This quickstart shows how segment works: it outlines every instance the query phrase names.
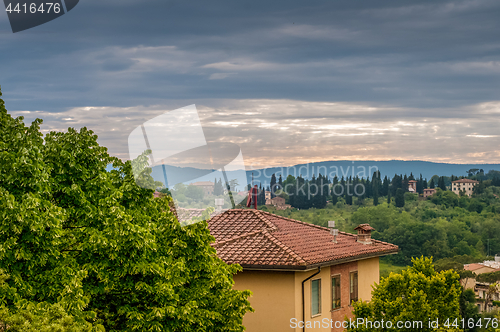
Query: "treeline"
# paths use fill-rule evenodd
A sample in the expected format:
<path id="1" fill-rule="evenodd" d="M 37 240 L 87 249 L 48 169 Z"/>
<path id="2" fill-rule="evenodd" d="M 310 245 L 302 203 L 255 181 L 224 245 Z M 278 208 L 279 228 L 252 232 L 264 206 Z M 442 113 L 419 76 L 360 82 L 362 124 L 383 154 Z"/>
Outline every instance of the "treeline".
<path id="1" fill-rule="evenodd" d="M 319 174 L 317 178 L 314 174 L 311 180 L 306 179 L 301 176 L 296 177 L 289 175 L 284 181 L 280 175 L 278 180 L 276 180 L 276 175 L 272 174 L 270 185 L 266 187 L 259 183 L 258 199 L 257 200 L 259 205 L 265 204 L 265 191 L 271 192 L 271 197 L 280 196 L 286 199 L 287 203 L 293 207 L 301 209 L 316 208 L 324 208 L 329 200 L 335 205 L 341 197 L 347 205 L 353 205 L 354 199 L 361 200 L 368 198 L 373 198 L 374 205 L 379 205 L 379 197 L 394 197 L 398 195 L 398 189 L 400 189 L 400 195 L 408 191 L 408 185 L 409 181 L 413 180 L 417 181 L 416 187 L 417 193 L 423 193 L 423 189 L 428 187 L 426 179 L 422 178 L 422 174 L 417 180 L 413 175 L 395 175 L 391 180 L 386 176 L 382 179 L 379 171 L 373 173 L 372 177 L 363 178 L 350 176 L 345 178 L 343 176 L 339 179 L 336 175 L 331 179 L 327 176 Z M 444 189 L 445 190 L 444 180 L 440 181 Z M 434 188 L 434 182 L 431 181 L 431 187 Z"/>
<path id="2" fill-rule="evenodd" d="M 391 179 L 386 176 L 382 179 L 379 171 L 373 173 L 372 177 L 363 178 L 350 176 L 345 178 L 335 176 L 331 179 L 321 174 L 317 177 L 313 175 L 311 181 L 300 176 L 296 177 L 289 175 L 284 181 L 280 174 L 278 180 L 274 173 L 268 186 L 259 184 L 258 199 L 258 205 L 264 205 L 266 201 L 265 191 L 271 192 L 271 198 L 278 196 L 285 198 L 286 202 L 295 208 L 301 209 L 318 208 L 324 208 L 329 200 L 334 205 L 341 199 L 348 205 L 353 205 L 356 201 L 357 205 L 363 205 L 363 200 L 369 198 L 373 199 L 373 205 L 379 205 L 381 196 L 385 198 L 388 203 L 394 202 L 397 207 L 403 207 L 405 203 L 405 193 L 409 191 L 409 181 L 415 181 L 415 193 L 422 195 L 426 188 L 439 189 L 444 192 L 448 190 L 452 182 L 466 177 L 450 176 L 433 176 L 429 181 L 420 175 L 417 179 L 412 173 L 408 175 L 396 174 Z M 474 187 L 473 197 L 485 192 L 486 188 L 493 186 L 500 187 L 500 172 L 492 170 L 485 174 L 481 169 L 476 173 L 468 171 L 470 179 L 477 179 L 480 183 Z M 462 201 L 460 206 L 468 208 L 470 202 L 472 211 L 480 212 L 485 206 L 478 201 Z M 444 197 L 445 204 L 459 207 L 459 202 L 452 203 L 446 202 L 458 199 L 450 193 L 449 196 Z M 433 200 L 442 200 L 443 197 L 438 197 Z"/>

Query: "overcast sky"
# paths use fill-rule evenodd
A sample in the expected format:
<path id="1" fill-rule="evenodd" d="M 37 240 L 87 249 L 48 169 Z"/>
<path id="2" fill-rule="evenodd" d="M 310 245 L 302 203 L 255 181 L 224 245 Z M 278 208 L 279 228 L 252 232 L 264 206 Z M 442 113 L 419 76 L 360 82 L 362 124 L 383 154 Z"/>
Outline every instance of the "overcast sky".
<path id="1" fill-rule="evenodd" d="M 196 103 L 208 140 L 233 142 L 240 145 L 246 162 L 256 167 L 290 165 L 312 161 L 333 160 L 422 160 L 457 163 L 500 163 L 500 2 L 495 0 L 461 1 L 248 1 L 82 0 L 71 12 L 49 23 L 15 34 L 11 32 L 6 13 L 0 14 L 0 82 L 8 110 L 29 120 L 39 117 L 44 119 L 43 130 L 64 130 L 68 127 L 88 127 L 96 132 L 111 154 L 128 159 L 127 137 L 134 128 L 162 113 Z"/>

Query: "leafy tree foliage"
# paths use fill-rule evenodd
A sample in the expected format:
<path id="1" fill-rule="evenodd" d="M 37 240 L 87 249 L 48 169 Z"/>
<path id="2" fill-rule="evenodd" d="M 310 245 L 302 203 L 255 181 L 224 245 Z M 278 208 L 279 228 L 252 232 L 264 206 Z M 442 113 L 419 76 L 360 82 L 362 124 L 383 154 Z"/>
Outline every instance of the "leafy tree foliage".
<path id="1" fill-rule="evenodd" d="M 4 307 L 0 309 L 0 330 L 12 332 L 54 332 L 58 331 L 65 332 L 92 332 L 92 325 L 84 321 L 77 321 L 73 316 L 69 315 L 60 304 L 54 304 L 50 305 L 45 303 L 39 303 L 38 305 L 30 304 L 24 308 L 13 312 Z"/>
<path id="2" fill-rule="evenodd" d="M 459 198 L 456 194 L 451 191 L 444 191 L 440 188 L 439 187 L 436 189 L 436 193 L 431 196 L 431 201 L 435 204 L 439 205 L 443 205 L 446 207 L 453 207 L 458 206 L 458 198 Z"/>
<path id="3" fill-rule="evenodd" d="M 242 331 L 242 317 L 250 308 L 247 299 L 249 292 L 232 290 L 232 277 L 241 267 L 227 265 L 217 257 L 215 250 L 209 244 L 214 240 L 204 222 L 182 228 L 170 210 L 168 197 L 154 198 L 153 190 L 137 187 L 132 170 L 132 164 L 110 156 L 105 148 L 98 145 L 97 136 L 85 127 L 78 131 L 70 128 L 67 132 L 52 132 L 43 137 L 38 126 L 43 122 L 37 118 L 30 126 L 25 126 L 22 117 L 12 118 L 5 109 L 4 102 L 0 99 L 0 241 L 0 265 L 10 277 L 0 289 L 1 304 L 8 310 L 28 309 L 43 302 L 54 306 L 39 310 L 58 310 L 59 306 L 72 317 L 83 318 L 93 324 L 95 331 L 102 326 L 109 331 L 137 330 L 146 331 Z M 137 180 L 155 183 L 147 173 Z M 106 171 L 107 164 L 113 164 L 113 170 Z"/>
<path id="4" fill-rule="evenodd" d="M 467 289 L 462 291 L 460 298 L 460 314 L 463 319 L 467 322 L 471 319 L 475 322 L 479 321 L 481 317 L 478 312 L 478 308 L 476 304 L 475 294 L 472 289 Z M 475 332 L 480 330 L 479 327 L 474 324 L 474 328 L 469 328 L 468 324 L 465 324 L 465 330 L 471 332 Z"/>
<path id="5" fill-rule="evenodd" d="M 203 198 L 204 194 L 203 189 L 197 186 L 193 185 L 188 185 L 186 188 L 186 194 L 185 192 L 186 197 L 188 197 L 195 200 L 200 200 Z"/>
<path id="6" fill-rule="evenodd" d="M 357 302 L 354 306 L 355 319 L 361 318 L 373 321 L 391 321 L 394 328 L 398 321 L 422 321 L 422 328 L 403 328 L 397 330 L 404 331 L 434 331 L 435 329 L 429 327 L 429 319 L 432 321 L 438 319 L 442 324 L 448 319 L 453 320 L 460 317 L 460 301 L 461 288 L 458 274 L 451 270 L 438 272 L 434 270 L 431 258 L 421 258 L 412 259 L 413 265 L 399 274 L 391 273 L 389 277 L 383 278 L 379 284 L 374 286 L 371 302 Z M 371 331 L 365 325 L 359 328 L 349 329 L 349 331 Z M 394 329 L 376 329 L 383 331 L 388 331 Z"/>

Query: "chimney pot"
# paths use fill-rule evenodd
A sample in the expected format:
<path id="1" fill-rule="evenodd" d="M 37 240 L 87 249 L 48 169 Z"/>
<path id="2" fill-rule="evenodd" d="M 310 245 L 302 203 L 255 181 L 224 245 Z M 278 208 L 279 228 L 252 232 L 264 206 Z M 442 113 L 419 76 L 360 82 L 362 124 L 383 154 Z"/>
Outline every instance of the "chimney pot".
<path id="1" fill-rule="evenodd" d="M 375 229 L 368 224 L 361 224 L 354 229 L 358 231 L 357 236 L 357 242 L 364 244 L 371 244 L 371 231 Z"/>
<path id="2" fill-rule="evenodd" d="M 328 227 L 330 230 L 330 234 L 334 236 L 333 242 L 336 243 L 337 243 L 338 229 L 335 229 L 335 221 L 328 221 Z"/>

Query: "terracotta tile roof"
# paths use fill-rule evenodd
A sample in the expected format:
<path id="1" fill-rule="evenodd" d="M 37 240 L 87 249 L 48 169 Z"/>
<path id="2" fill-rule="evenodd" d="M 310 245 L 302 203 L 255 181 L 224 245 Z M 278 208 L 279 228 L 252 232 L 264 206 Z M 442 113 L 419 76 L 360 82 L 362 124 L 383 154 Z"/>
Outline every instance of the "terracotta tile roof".
<path id="1" fill-rule="evenodd" d="M 469 179 L 465 179 L 465 178 L 463 179 L 452 181 L 452 183 L 479 183 L 479 181 Z"/>
<path id="2" fill-rule="evenodd" d="M 208 228 L 217 241 L 211 245 L 217 250 L 219 257 L 228 263 L 237 263 L 246 268 L 260 268 L 301 270 L 320 265 L 330 265 L 346 261 L 389 254 L 398 252 L 399 248 L 395 245 L 375 240 L 370 244 L 357 243 L 357 235 L 341 232 L 337 237 L 337 243 L 333 242 L 334 237 L 330 234 L 330 230 L 327 228 L 271 214 L 267 212 L 249 209 L 233 209 L 211 218 L 208 222 Z"/>
<path id="3" fill-rule="evenodd" d="M 473 263 L 469 264 L 465 264 L 464 266 L 464 270 L 467 270 L 472 271 L 476 270 L 480 268 L 484 268 L 485 266 L 481 264 L 476 263 Z"/>

